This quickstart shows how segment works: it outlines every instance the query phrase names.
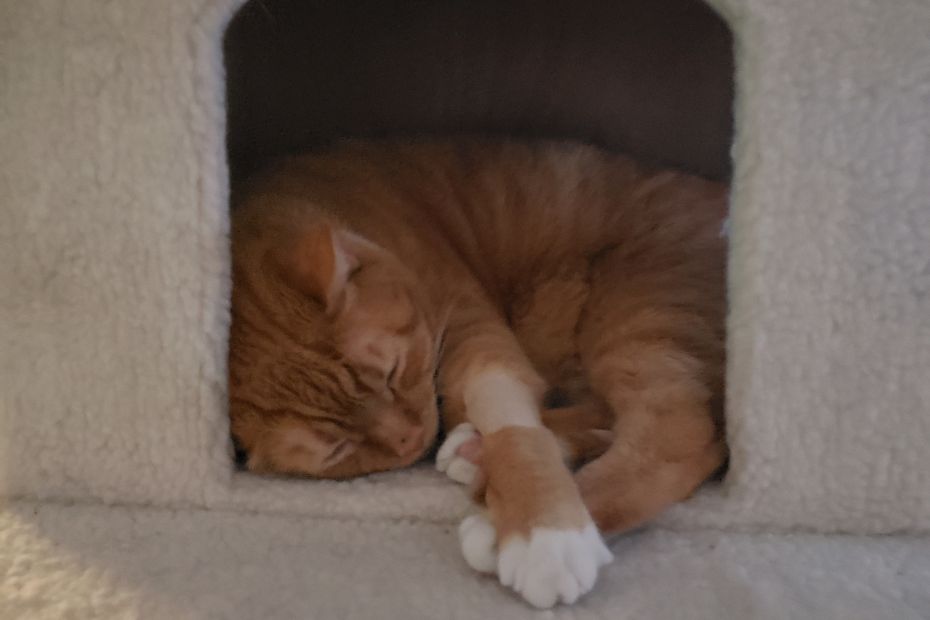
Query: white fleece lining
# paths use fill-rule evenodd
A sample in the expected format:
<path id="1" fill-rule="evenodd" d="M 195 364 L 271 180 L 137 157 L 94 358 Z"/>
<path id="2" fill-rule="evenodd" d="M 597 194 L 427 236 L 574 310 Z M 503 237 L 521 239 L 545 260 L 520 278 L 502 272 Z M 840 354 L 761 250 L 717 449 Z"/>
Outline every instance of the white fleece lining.
<path id="1" fill-rule="evenodd" d="M 865 537 L 792 534 L 772 536 L 709 531 L 686 533 L 651 531 L 628 536 L 613 545 L 614 562 L 603 569 L 593 590 L 576 604 L 540 614 L 490 576 L 479 576 L 461 559 L 454 528 L 409 521 L 351 522 L 287 515 L 188 510 L 132 509 L 94 505 L 70 506 L 23 502 L 0 509 L 0 617 L 5 620 L 79 618 L 201 619 L 208 618 L 329 619 L 348 618 L 499 620 L 624 620 L 664 618 L 782 620 L 787 618 L 827 620 L 923 620 L 930 612 L 930 540 L 904 536 Z"/>
<path id="2" fill-rule="evenodd" d="M 225 381 L 229 294 L 228 208 L 221 42 L 225 27 L 242 0 L 145 1 L 45 0 L 0 4 L 0 499 L 0 618 L 356 617 L 370 603 L 386 617 L 528 618 L 533 612 L 491 580 L 475 578 L 459 555 L 452 527 L 468 509 L 464 491 L 428 466 L 344 483 L 262 479 L 234 472 L 229 447 Z M 662 517 L 663 530 L 621 539 L 596 591 L 560 617 L 930 618 L 927 538 L 814 536 L 797 531 L 877 533 L 930 531 L 930 91 L 930 5 L 923 0 L 875 1 L 713 0 L 736 34 L 738 90 L 731 242 L 727 421 L 732 458 L 729 478 Z M 348 583 L 366 584 L 364 601 Z"/>

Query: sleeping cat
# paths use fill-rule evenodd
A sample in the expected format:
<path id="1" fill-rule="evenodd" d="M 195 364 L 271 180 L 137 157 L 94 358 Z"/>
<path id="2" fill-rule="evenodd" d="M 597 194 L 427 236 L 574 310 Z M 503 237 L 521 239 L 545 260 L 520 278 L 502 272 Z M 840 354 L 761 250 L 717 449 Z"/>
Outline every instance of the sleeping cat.
<path id="1" fill-rule="evenodd" d="M 231 429 L 252 471 L 343 478 L 411 465 L 432 447 L 440 422 L 436 394 L 442 395 L 446 441 L 438 454 L 438 466 L 455 479 L 471 483 L 482 510 L 460 526 L 462 552 L 473 569 L 493 573 L 537 607 L 573 602 L 593 587 L 599 568 L 611 558 L 599 534 L 635 527 L 690 494 L 724 462 L 725 452 L 719 406 L 723 388 L 725 243 L 719 232 L 726 213 L 726 187 L 678 172 L 649 170 L 624 157 L 580 144 L 465 140 L 342 144 L 325 154 L 287 158 L 254 180 L 234 201 L 232 242 L 234 270 L 229 374 Z"/>

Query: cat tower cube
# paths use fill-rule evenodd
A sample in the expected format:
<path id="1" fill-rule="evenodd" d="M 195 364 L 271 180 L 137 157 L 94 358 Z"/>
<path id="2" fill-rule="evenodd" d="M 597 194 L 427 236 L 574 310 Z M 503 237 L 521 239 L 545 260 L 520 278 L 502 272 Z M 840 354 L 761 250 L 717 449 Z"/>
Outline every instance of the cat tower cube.
<path id="1" fill-rule="evenodd" d="M 0 447 L 0 618 L 362 618 L 511 618 L 531 617 L 535 612 L 492 580 L 474 575 L 460 558 L 454 528 L 469 506 L 462 489 L 425 467 L 341 483 L 259 478 L 236 470 L 227 429 L 225 369 L 229 298 L 227 111 L 224 35 L 242 0 L 49 0 L 0 6 Z M 920 0 L 874 1 L 712 0 L 734 35 L 736 87 L 732 182 L 727 430 L 732 453 L 728 475 L 664 516 L 651 528 L 614 541 L 615 560 L 583 602 L 552 615 L 582 618 L 930 618 L 930 36 L 930 6 Z"/>

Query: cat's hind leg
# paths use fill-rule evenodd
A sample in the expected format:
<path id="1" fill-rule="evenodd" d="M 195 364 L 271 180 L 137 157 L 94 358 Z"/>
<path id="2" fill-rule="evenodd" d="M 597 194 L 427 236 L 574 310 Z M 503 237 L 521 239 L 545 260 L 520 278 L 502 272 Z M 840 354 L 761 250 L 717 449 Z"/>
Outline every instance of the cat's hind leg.
<path id="1" fill-rule="evenodd" d="M 724 247 L 714 237 L 715 231 L 696 231 L 672 246 L 648 250 L 619 247 L 603 255 L 593 266 L 588 306 L 579 326 L 579 351 L 592 388 L 610 405 L 616 417 L 613 442 L 605 453 L 576 472 L 576 480 L 589 510 L 602 532 L 617 532 L 638 526 L 689 495 L 722 465 L 726 456 L 720 407 L 723 389 L 724 343 Z"/>

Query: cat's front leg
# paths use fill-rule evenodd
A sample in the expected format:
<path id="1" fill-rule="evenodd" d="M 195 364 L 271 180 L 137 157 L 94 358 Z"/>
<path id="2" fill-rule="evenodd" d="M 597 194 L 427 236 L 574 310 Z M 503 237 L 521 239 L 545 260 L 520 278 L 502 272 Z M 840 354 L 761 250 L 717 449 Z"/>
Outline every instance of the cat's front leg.
<path id="1" fill-rule="evenodd" d="M 612 559 L 584 505 L 576 485 L 565 463 L 557 439 L 541 424 L 538 403 L 533 391 L 513 373 L 504 368 L 490 368 L 475 374 L 464 388 L 465 409 L 468 418 L 482 436 L 480 460 L 482 485 L 478 491 L 487 506 L 486 514 L 469 517 L 459 529 L 463 554 L 472 567 L 483 572 L 496 572 L 501 583 L 512 588 L 534 606 L 546 608 L 558 603 L 572 603 L 593 588 L 599 569 Z"/>
<path id="2" fill-rule="evenodd" d="M 598 457 L 606 451 L 612 442 L 613 434 L 609 427 L 614 423 L 609 411 L 600 401 L 590 401 L 561 407 L 546 409 L 541 412 L 542 423 L 558 438 L 563 452 L 563 458 L 574 467 Z M 481 436 L 470 422 L 460 422 L 448 432 L 436 455 L 436 468 L 454 481 L 467 485 L 473 485 L 480 472 Z"/>
<path id="3" fill-rule="evenodd" d="M 483 437 L 482 465 L 486 480 L 483 496 L 487 506 L 487 516 L 483 517 L 493 528 L 497 543 L 496 571 L 501 583 L 514 589 L 533 605 L 546 609 L 557 603 L 572 603 L 593 588 L 600 568 L 612 559 L 582 501 L 575 484 L 564 465 L 558 445 L 548 430 L 538 427 L 507 427 Z M 486 570 L 487 564 L 480 551 L 487 546 L 488 528 L 473 522 L 460 530 L 463 553 L 476 570 Z"/>

